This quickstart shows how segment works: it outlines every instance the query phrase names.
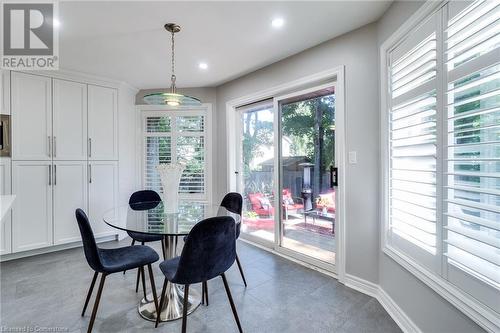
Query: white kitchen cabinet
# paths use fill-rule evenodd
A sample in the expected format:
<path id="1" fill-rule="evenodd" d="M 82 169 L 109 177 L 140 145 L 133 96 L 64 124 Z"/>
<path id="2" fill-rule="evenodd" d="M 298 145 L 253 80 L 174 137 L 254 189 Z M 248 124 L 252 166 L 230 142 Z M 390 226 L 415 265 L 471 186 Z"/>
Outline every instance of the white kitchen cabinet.
<path id="1" fill-rule="evenodd" d="M 51 78 L 47 77 L 16 72 L 11 72 L 11 97 L 12 101 L 11 105 L 12 121 L 12 160 L 51 160 L 52 131 Z"/>
<path id="2" fill-rule="evenodd" d="M 53 79 L 53 105 L 52 146 L 52 153 L 54 160 L 87 160 L 87 85 L 75 82 L 57 79 Z"/>
<path id="3" fill-rule="evenodd" d="M 88 85 L 88 153 L 89 159 L 93 161 L 100 160 L 118 160 L 118 123 L 117 100 L 117 90 L 110 88 L 92 85 Z"/>
<path id="4" fill-rule="evenodd" d="M 4 70 L 0 70 L 0 105 L 0 114 L 5 114 L 9 115 L 11 113 L 10 110 L 10 71 Z"/>
<path id="5" fill-rule="evenodd" d="M 12 215 L 12 251 L 16 252 L 45 247 L 52 245 L 53 236 L 52 233 L 52 172 L 52 166 L 50 161 L 12 161 L 12 193 L 16 195 L 16 199 L 13 206 Z"/>
<path id="6" fill-rule="evenodd" d="M 11 235 L 11 214 L 9 211 L 4 218 L 0 220 L 0 255 L 7 254 L 12 252 Z M 10 158 L 0 157 L 0 195 L 7 195 L 11 194 L 11 180 L 10 169 L 11 171 L 10 162 Z"/>
<path id="7" fill-rule="evenodd" d="M 87 212 L 87 200 L 88 196 L 87 191 L 87 162 L 83 161 L 55 161 L 53 165 L 53 201 L 54 245 L 75 242 L 81 240 L 79 229 L 75 217 L 75 209 L 80 208 Z"/>
<path id="8" fill-rule="evenodd" d="M 88 164 L 89 205 L 88 214 L 95 237 L 100 237 L 115 234 L 117 233 L 116 229 L 109 226 L 103 221 L 103 214 L 117 205 L 118 201 L 118 162 L 114 161 L 93 161 Z"/>

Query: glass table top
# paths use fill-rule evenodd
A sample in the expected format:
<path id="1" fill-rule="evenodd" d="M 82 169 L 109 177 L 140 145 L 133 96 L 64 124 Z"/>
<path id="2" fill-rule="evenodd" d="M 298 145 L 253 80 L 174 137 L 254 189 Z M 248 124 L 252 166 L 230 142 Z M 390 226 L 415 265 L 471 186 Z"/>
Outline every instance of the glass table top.
<path id="1" fill-rule="evenodd" d="M 126 231 L 157 235 L 178 236 L 187 235 L 195 224 L 204 219 L 219 216 L 229 216 L 234 218 L 236 223 L 240 223 L 240 216 L 218 205 L 188 201 L 179 201 L 178 208 L 175 213 L 166 212 L 162 201 L 156 201 L 154 202 L 143 202 L 130 205 L 124 205 L 115 207 L 106 212 L 103 216 L 104 222 L 112 227 Z"/>

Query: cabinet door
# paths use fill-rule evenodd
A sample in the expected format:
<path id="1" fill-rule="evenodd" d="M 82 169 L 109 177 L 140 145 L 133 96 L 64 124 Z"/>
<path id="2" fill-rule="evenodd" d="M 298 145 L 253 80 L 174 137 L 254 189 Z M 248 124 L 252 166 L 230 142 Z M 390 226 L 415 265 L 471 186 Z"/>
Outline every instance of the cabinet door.
<path id="1" fill-rule="evenodd" d="M 81 240 L 79 229 L 75 217 L 75 209 L 80 208 L 87 212 L 87 162 L 83 161 L 56 161 L 53 166 L 53 199 L 54 243 L 55 245 L 77 241 Z"/>
<path id="2" fill-rule="evenodd" d="M 1 74 L 0 83 L 0 91 L 1 95 L 0 110 L 0 114 L 10 114 L 10 71 L 4 70 L 0 70 L 0 76 Z"/>
<path id="3" fill-rule="evenodd" d="M 52 150 L 53 158 L 57 160 L 87 160 L 87 86 L 84 84 L 63 80 L 53 79 L 53 148 Z"/>
<path id="4" fill-rule="evenodd" d="M 11 72 L 11 95 L 12 101 L 11 105 L 12 121 L 12 160 L 51 160 L 51 154 L 52 118 L 51 93 L 51 79 L 46 77 L 16 72 Z"/>
<path id="5" fill-rule="evenodd" d="M 118 160 L 118 146 L 117 141 L 118 137 L 117 91 L 114 89 L 92 85 L 88 85 L 88 124 L 89 154 L 89 159 L 94 160 Z"/>
<path id="6" fill-rule="evenodd" d="M 100 237 L 119 233 L 118 230 L 108 226 L 103 220 L 104 213 L 117 205 L 118 201 L 118 163 L 111 161 L 96 161 L 89 163 L 88 175 L 89 187 L 89 216 L 95 237 Z"/>
<path id="7" fill-rule="evenodd" d="M 11 253 L 12 249 L 11 244 L 11 214 L 9 211 L 0 222 L 0 255 Z M 10 163 L 11 163 L 9 158 L 4 158 L 0 157 L 0 195 L 7 195 L 11 194 L 11 186 Z"/>
<path id="8" fill-rule="evenodd" d="M 51 162 L 47 161 L 14 161 L 12 164 L 12 193 L 16 195 L 16 199 L 12 211 L 12 238 L 13 252 L 29 250 L 48 246 L 52 245 L 52 187 Z"/>

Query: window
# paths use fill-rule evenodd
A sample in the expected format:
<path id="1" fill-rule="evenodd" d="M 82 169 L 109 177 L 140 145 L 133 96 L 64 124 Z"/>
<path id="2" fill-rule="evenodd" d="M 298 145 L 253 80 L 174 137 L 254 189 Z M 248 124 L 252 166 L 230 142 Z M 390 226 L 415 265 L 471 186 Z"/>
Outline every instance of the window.
<path id="1" fill-rule="evenodd" d="M 383 247 L 385 252 L 400 262 L 406 262 L 416 274 L 422 273 L 432 281 L 434 289 L 461 300 L 453 302 L 484 327 L 493 330 L 500 329 L 500 62 L 500 4 L 492 1 L 430 3 L 426 14 L 410 29 L 382 46 L 382 50 L 387 66 L 383 75 L 386 94 L 383 98 L 383 165 L 385 178 Z"/>
<path id="2" fill-rule="evenodd" d="M 144 153 L 144 187 L 161 193 L 161 181 L 155 166 L 161 163 L 170 163 L 177 161 L 185 163 L 186 167 L 180 182 L 179 191 L 181 198 L 186 197 L 203 200 L 208 200 L 209 178 L 208 174 L 209 164 L 207 160 L 209 156 L 207 152 L 209 148 L 207 139 L 209 139 L 207 121 L 207 111 L 145 111 L 143 119 Z"/>

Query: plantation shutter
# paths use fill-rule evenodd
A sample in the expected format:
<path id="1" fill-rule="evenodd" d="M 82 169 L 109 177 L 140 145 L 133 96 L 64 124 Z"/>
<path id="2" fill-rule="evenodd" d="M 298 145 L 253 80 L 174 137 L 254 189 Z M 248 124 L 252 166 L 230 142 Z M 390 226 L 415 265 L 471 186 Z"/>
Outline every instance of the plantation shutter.
<path id="1" fill-rule="evenodd" d="M 179 190 L 181 197 L 187 197 L 206 200 L 206 115 L 202 112 L 195 112 L 191 111 L 185 115 L 181 112 L 169 112 L 163 111 L 164 115 L 145 115 L 144 120 L 144 150 L 145 154 L 144 167 L 144 183 L 146 188 L 162 193 L 161 181 L 156 168 L 158 164 L 176 161 L 184 163 L 186 167 L 180 181 Z"/>
<path id="2" fill-rule="evenodd" d="M 500 47 L 500 4 L 494 1 L 478 1 L 468 6 L 464 3 L 449 3 L 449 18 L 445 33 L 445 57 L 447 73 L 447 101 L 446 105 L 447 125 L 447 165 L 445 183 L 445 229 L 443 235 L 445 244 L 446 272 L 449 281 L 455 284 L 498 312 L 500 312 L 500 299 L 497 294 L 500 289 Z"/>
<path id="3" fill-rule="evenodd" d="M 176 117 L 178 134 L 176 147 L 177 151 L 177 160 L 186 163 L 186 168 L 181 179 L 179 193 L 205 193 L 205 159 L 204 126 L 204 115 L 198 116 L 180 116 Z"/>
<path id="4" fill-rule="evenodd" d="M 386 237 L 391 247 L 410 256 L 429 269 L 437 270 L 436 247 L 436 238 L 438 210 L 437 199 L 437 174 L 438 170 L 437 155 L 437 118 L 436 114 L 437 96 L 436 86 L 437 76 L 437 51 L 436 30 L 437 18 L 435 14 L 392 50 L 389 55 L 389 71 L 388 76 L 390 80 L 389 93 L 390 106 L 389 113 L 389 140 L 388 144 L 389 162 L 388 210 L 389 226 Z"/>

